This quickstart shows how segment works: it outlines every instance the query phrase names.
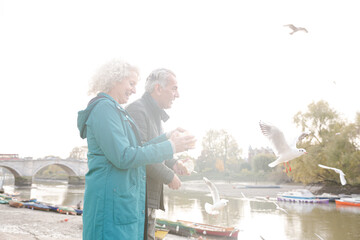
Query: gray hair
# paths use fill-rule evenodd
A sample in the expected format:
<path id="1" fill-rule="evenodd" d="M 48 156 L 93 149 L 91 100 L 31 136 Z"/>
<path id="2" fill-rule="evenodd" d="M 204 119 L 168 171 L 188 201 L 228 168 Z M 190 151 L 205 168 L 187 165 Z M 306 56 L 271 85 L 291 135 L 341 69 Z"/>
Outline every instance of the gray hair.
<path id="1" fill-rule="evenodd" d="M 160 84 L 162 87 L 166 87 L 167 84 L 171 76 L 176 77 L 176 76 L 173 72 L 169 70 L 164 68 L 153 70 L 147 78 L 145 84 L 145 92 L 151 93 L 153 91 L 156 84 Z"/>
<path id="2" fill-rule="evenodd" d="M 126 62 L 122 60 L 114 59 L 101 66 L 93 77 L 90 83 L 89 94 L 96 94 L 102 92 L 108 93 L 114 86 L 115 82 L 120 82 L 124 79 L 134 75 L 139 78 L 139 71 L 137 67 L 133 66 Z"/>

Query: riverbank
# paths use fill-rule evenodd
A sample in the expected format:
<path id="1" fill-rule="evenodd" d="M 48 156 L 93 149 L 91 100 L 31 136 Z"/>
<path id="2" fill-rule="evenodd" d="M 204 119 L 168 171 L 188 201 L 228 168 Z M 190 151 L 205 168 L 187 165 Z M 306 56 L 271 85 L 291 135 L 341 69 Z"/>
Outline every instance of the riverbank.
<path id="1" fill-rule="evenodd" d="M 2 217 L 0 228 L 0 240 L 46 240 L 57 239 L 82 240 L 82 216 L 66 215 L 53 212 L 45 212 L 37 210 L 32 210 L 25 208 L 13 208 L 6 204 L 0 204 L 0 213 Z M 255 184 L 252 185 L 258 187 L 262 186 L 265 188 L 249 188 L 249 186 L 239 182 L 219 181 L 213 181 L 217 187 L 220 195 L 225 197 L 242 198 L 244 194 L 247 197 L 276 197 L 277 192 L 283 192 L 297 188 L 306 188 L 315 193 L 326 192 L 340 194 L 360 194 L 360 188 L 352 188 L 349 186 L 334 186 L 330 187 L 316 186 L 305 186 L 297 184 L 275 185 L 269 185 L 269 189 L 264 187 L 267 185 Z M 209 190 L 202 180 L 185 181 L 179 191 L 184 191 L 209 192 Z M 166 239 L 185 239 L 177 236 L 170 236 Z M 172 190 L 165 186 L 165 193 Z"/>
<path id="2" fill-rule="evenodd" d="M 75 215 L 68 215 L 52 212 L 48 212 L 37 210 L 33 210 L 26 208 L 15 208 L 11 207 L 7 204 L 0 204 L 0 213 L 2 217 L 0 227 L 0 240 L 49 240 L 56 239 L 79 240 L 82 236 L 82 217 Z"/>

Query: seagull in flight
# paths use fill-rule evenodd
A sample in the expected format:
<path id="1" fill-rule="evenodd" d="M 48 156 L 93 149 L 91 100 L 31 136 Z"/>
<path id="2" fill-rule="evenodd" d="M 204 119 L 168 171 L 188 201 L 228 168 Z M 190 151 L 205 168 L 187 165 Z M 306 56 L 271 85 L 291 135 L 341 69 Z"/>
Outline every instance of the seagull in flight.
<path id="1" fill-rule="evenodd" d="M 203 177 L 204 182 L 206 183 L 211 193 L 213 204 L 207 203 L 205 203 L 205 209 L 208 214 L 214 215 L 219 214 L 219 210 L 223 209 L 227 204 L 228 202 L 228 200 L 224 199 L 220 199 L 219 192 L 218 194 L 218 190 L 216 187 L 210 180 L 205 177 Z"/>
<path id="2" fill-rule="evenodd" d="M 307 29 L 306 29 L 302 27 L 297 27 L 292 24 L 288 24 L 283 26 L 288 27 L 294 31 L 289 33 L 290 35 L 291 33 L 291 35 L 298 31 L 303 31 L 307 33 L 308 33 Z"/>
<path id="3" fill-rule="evenodd" d="M 276 209 L 282 211 L 287 214 L 289 213 L 285 210 L 285 209 L 280 207 L 277 203 L 273 201 L 268 201 L 274 203 L 276 207 Z"/>
<path id="4" fill-rule="evenodd" d="M 267 166 L 274 167 L 279 164 L 283 163 L 287 173 L 288 169 L 285 164 L 286 162 L 289 168 L 289 171 L 292 171 L 290 166 L 289 161 L 299 157 L 307 153 L 305 149 L 301 148 L 297 149 L 296 144 L 304 138 L 310 134 L 308 133 L 302 133 L 291 145 L 286 142 L 283 132 L 279 130 L 276 126 L 269 124 L 260 121 L 259 125 L 262 132 L 268 139 L 272 145 L 272 149 L 278 158 Z"/>
<path id="5" fill-rule="evenodd" d="M 321 164 L 318 164 L 319 167 L 332 170 L 339 174 L 340 178 L 341 184 L 344 185 L 347 183 L 346 181 L 344 172 L 341 170 L 336 168 L 325 166 Z"/>
<path id="6" fill-rule="evenodd" d="M 315 233 L 314 233 L 320 240 L 324 240 L 321 236 Z"/>

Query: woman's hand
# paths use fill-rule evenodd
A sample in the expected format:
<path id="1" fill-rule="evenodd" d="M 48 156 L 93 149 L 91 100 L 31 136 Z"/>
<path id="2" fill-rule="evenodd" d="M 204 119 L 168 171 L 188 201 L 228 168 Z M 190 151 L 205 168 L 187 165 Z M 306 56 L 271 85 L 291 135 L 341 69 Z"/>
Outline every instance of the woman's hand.
<path id="1" fill-rule="evenodd" d="M 189 150 L 190 149 L 194 149 L 195 147 L 196 140 L 194 136 L 189 134 L 189 132 L 185 131 L 181 132 L 174 130 L 176 131 L 173 131 L 170 137 L 170 141 L 171 141 L 175 149 L 174 149 L 176 154 L 177 153 Z"/>
<path id="2" fill-rule="evenodd" d="M 186 131 L 186 130 L 180 127 L 177 128 L 171 131 L 166 133 L 166 136 L 169 140 L 171 136 L 171 135 L 176 132 L 183 133 Z"/>

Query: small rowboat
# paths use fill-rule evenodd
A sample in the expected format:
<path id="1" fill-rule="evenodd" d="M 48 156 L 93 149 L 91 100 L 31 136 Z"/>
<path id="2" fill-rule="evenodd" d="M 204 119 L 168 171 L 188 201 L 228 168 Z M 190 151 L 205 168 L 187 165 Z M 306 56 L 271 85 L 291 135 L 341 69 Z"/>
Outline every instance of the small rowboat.
<path id="1" fill-rule="evenodd" d="M 81 209 L 74 208 L 75 211 L 77 215 L 82 215 L 83 214 L 83 210 Z"/>
<path id="2" fill-rule="evenodd" d="M 225 227 L 212 225 L 200 223 L 191 222 L 191 221 L 178 220 L 177 222 L 179 222 L 186 226 L 190 227 L 196 230 L 197 233 L 203 235 L 212 236 L 216 236 L 232 238 L 237 238 L 239 231 L 239 229 L 232 227 Z"/>
<path id="3" fill-rule="evenodd" d="M 50 211 L 49 210 L 51 209 L 48 206 L 40 203 L 28 202 L 23 202 L 24 207 L 27 208 L 34 210 Z"/>
<path id="4" fill-rule="evenodd" d="M 56 212 L 57 212 L 58 206 L 55 205 L 51 203 L 43 202 L 36 202 L 44 205 L 46 205 L 49 209 L 49 211 Z"/>
<path id="5" fill-rule="evenodd" d="M 32 199 L 21 200 L 23 203 L 28 202 L 33 202 L 33 203 L 37 202 L 37 199 L 35 198 L 30 198 Z"/>
<path id="6" fill-rule="evenodd" d="M 5 193 L 4 194 L 0 194 L 0 198 L 3 200 L 9 200 L 7 201 L 12 200 L 12 197 Z"/>
<path id="7" fill-rule="evenodd" d="M 50 211 L 54 212 L 58 212 L 58 206 L 50 204 L 47 204 L 47 206 L 48 206 Z"/>
<path id="8" fill-rule="evenodd" d="M 17 208 L 20 208 L 24 206 L 24 204 L 20 201 L 15 200 L 11 200 L 8 202 L 9 206 Z"/>
<path id="9" fill-rule="evenodd" d="M 15 193 L 8 193 L 9 196 L 13 197 L 17 197 L 21 194 L 17 192 L 13 192 Z"/>
<path id="10" fill-rule="evenodd" d="M 182 236 L 189 237 L 196 237 L 200 235 L 204 236 L 223 237 L 232 238 L 236 239 L 239 233 L 239 229 L 232 227 L 224 227 L 194 222 L 181 220 L 177 220 L 176 222 L 163 219 L 156 219 L 156 223 L 161 226 L 170 230 L 169 233 Z"/>
<path id="11" fill-rule="evenodd" d="M 341 198 L 337 200 L 335 200 L 336 205 L 354 206 L 360 207 L 360 198 Z"/>
<path id="12" fill-rule="evenodd" d="M 196 231 L 194 228 L 186 226 L 180 222 L 176 222 L 164 219 L 156 218 L 156 224 L 160 226 L 169 230 L 169 233 L 181 236 L 188 237 L 192 237 L 196 236 Z"/>
<path id="13" fill-rule="evenodd" d="M 169 229 L 164 226 L 160 226 L 157 222 L 155 225 L 155 239 L 157 240 L 161 240 L 165 238 L 166 236 L 170 231 Z"/>
<path id="14" fill-rule="evenodd" d="M 70 214 L 73 215 L 77 215 L 77 213 L 74 208 L 70 207 L 63 206 L 59 206 L 57 210 L 60 213 L 68 215 Z"/>
<path id="15" fill-rule="evenodd" d="M 155 229 L 155 237 L 157 240 L 161 240 L 165 238 L 165 237 L 169 232 L 169 230 L 165 229 Z"/>

